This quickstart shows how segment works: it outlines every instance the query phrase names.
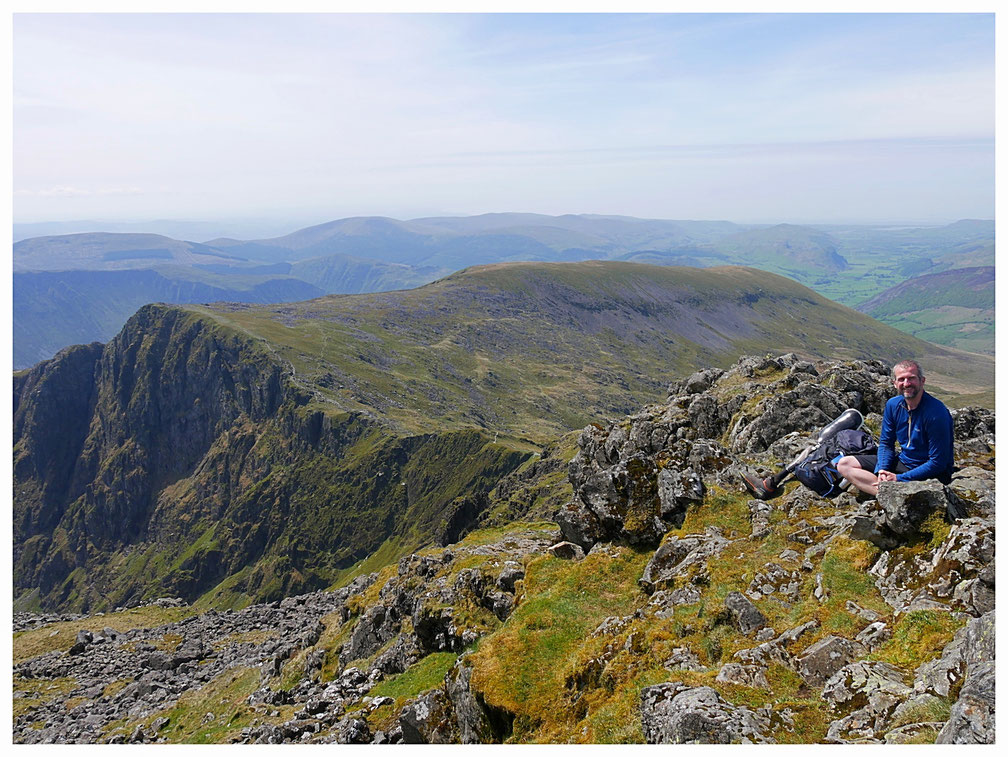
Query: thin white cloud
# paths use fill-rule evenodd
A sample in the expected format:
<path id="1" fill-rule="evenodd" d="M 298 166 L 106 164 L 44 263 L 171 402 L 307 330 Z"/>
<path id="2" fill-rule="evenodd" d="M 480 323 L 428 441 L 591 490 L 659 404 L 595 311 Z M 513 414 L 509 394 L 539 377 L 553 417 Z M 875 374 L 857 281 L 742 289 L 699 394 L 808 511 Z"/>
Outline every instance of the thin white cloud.
<path id="1" fill-rule="evenodd" d="M 313 207 L 335 215 L 347 208 L 391 215 L 417 204 L 417 192 L 441 205 L 474 211 L 563 207 L 563 212 L 606 212 L 604 196 L 623 213 L 654 213 L 656 191 L 675 192 L 688 181 L 711 182 L 684 165 L 708 159 L 724 189 L 696 192 L 709 201 L 705 216 L 729 217 L 748 208 L 730 183 L 748 187 L 752 161 L 779 158 L 782 166 L 856 150 L 826 145 L 891 141 L 871 154 L 904 154 L 914 140 L 946 140 L 941 146 L 915 147 L 915 160 L 943 170 L 956 142 L 994 138 L 993 22 L 985 17 L 700 15 L 688 16 L 268 15 L 16 15 L 14 26 L 14 214 L 37 218 L 89 212 L 171 215 L 228 213 Z M 982 198 L 973 215 L 991 215 L 994 196 L 976 163 L 979 192 L 929 196 L 920 214 L 962 206 L 961 197 Z M 822 187 L 807 187 L 803 196 L 827 195 Z M 785 216 L 791 206 L 781 199 L 777 215 Z M 908 158 L 907 176 L 921 174 Z M 844 196 L 839 189 L 829 192 L 829 203 Z M 763 198 L 784 196 L 761 187 Z"/>
<path id="2" fill-rule="evenodd" d="M 13 194 L 17 197 L 61 198 L 82 197 L 111 197 L 137 195 L 143 195 L 145 190 L 135 187 L 124 188 L 120 187 L 106 187 L 89 189 L 66 186 L 58 186 L 36 189 L 15 189 Z"/>

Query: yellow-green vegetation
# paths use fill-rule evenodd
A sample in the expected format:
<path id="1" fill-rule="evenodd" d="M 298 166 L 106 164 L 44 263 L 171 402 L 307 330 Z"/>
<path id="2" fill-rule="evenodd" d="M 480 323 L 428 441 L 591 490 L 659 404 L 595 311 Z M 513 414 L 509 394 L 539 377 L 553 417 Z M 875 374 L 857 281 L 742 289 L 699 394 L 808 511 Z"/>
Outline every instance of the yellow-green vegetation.
<path id="1" fill-rule="evenodd" d="M 72 678 L 44 679 L 25 678 L 15 675 L 13 681 L 12 716 L 16 718 L 57 697 L 64 697 L 77 686 L 77 681 Z"/>
<path id="2" fill-rule="evenodd" d="M 728 537 L 748 532 L 750 528 L 750 514 L 747 504 L 748 498 L 736 492 L 713 486 L 708 491 L 702 506 L 689 509 L 681 527 L 671 531 L 670 535 L 680 536 L 701 533 L 711 526 L 719 526 Z"/>
<path id="3" fill-rule="evenodd" d="M 157 733 L 171 743 L 202 744 L 218 744 L 230 742 L 243 728 L 261 723 L 282 723 L 293 715 L 294 707 L 280 706 L 259 709 L 247 703 L 247 698 L 260 686 L 260 671 L 256 668 L 231 668 L 224 671 L 204 686 L 183 694 L 175 706 L 144 719 L 141 724 L 150 729 L 153 722 L 164 716 L 169 720 Z M 136 720 L 112 725 L 107 735 L 121 734 L 128 736 L 137 725 Z M 267 711 L 276 711 L 279 715 L 269 715 Z"/>
<path id="4" fill-rule="evenodd" d="M 572 732 L 576 720 L 564 691 L 567 679 L 575 672 L 582 645 L 603 618 L 628 614 L 642 597 L 636 583 L 651 553 L 613 548 L 614 557 L 606 551 L 595 552 L 579 562 L 566 562 L 547 556 L 532 560 L 527 568 L 523 599 L 504 627 L 486 639 L 470 658 L 473 665 L 472 683 L 485 697 L 488 703 L 516 714 L 513 741 L 533 741 L 568 740 L 560 735 Z"/>
<path id="5" fill-rule="evenodd" d="M 395 709 L 400 709 L 405 700 L 440 686 L 457 659 L 457 655 L 449 652 L 442 652 L 427 655 L 402 673 L 378 683 L 368 694 L 373 697 L 391 697 L 397 700 Z"/>
<path id="6" fill-rule="evenodd" d="M 789 708 L 794 716 L 794 728 L 775 728 L 773 737 L 783 743 L 812 743 L 821 741 L 835 716 L 794 670 L 772 663 L 766 671 L 769 688 L 755 688 L 716 681 L 717 670 L 737 651 L 755 646 L 752 637 L 741 635 L 723 615 L 724 599 L 732 591 L 746 592 L 754 576 L 772 562 L 803 576 L 797 601 L 785 602 L 772 597 L 755 601 L 770 626 L 779 632 L 817 619 L 819 626 L 802 637 L 801 649 L 830 634 L 853 638 L 866 623 L 846 608 L 848 600 L 891 619 L 891 611 L 867 573 L 879 553 L 870 543 L 834 536 L 823 558 L 815 558 L 814 571 L 800 570 L 800 559 L 789 562 L 779 556 L 789 548 L 801 554 L 806 546 L 788 539 L 796 524 L 778 507 L 770 515 L 770 533 L 760 539 L 745 538 L 750 527 L 747 495 L 714 488 L 701 505 L 690 509 L 681 528 L 671 531 L 667 539 L 701 533 L 713 525 L 735 540 L 707 562 L 702 582 L 692 581 L 702 594 L 697 603 L 678 607 L 669 619 L 631 614 L 648 602 L 636 583 L 653 551 L 636 553 L 622 546 L 595 551 L 580 562 L 566 562 L 550 557 L 538 557 L 528 564 L 518 607 L 502 628 L 487 636 L 470 659 L 473 666 L 472 686 L 491 704 L 515 715 L 512 742 L 568 742 L 627 743 L 640 742 L 639 699 L 642 688 L 673 679 L 691 686 L 710 686 L 737 706 Z M 707 671 L 670 671 L 663 666 L 676 648 L 692 649 Z M 800 514 L 810 525 L 837 512 L 831 502 L 809 504 Z M 940 626 L 944 635 L 914 636 L 937 654 L 956 629 Z M 813 596 L 816 575 L 821 575 L 826 597 L 822 602 Z M 596 637 L 591 633 L 608 617 L 619 618 Z M 905 666 L 919 658 L 900 659 L 891 651 L 886 659 Z"/>
<path id="7" fill-rule="evenodd" d="M 525 532 L 537 532 L 543 534 L 549 534 L 557 531 L 557 524 L 553 522 L 538 521 L 536 522 L 526 522 L 510 523 L 506 525 L 482 528 L 469 533 L 457 544 L 461 547 L 473 547 L 504 542 L 511 536 L 520 535 Z"/>
<path id="8" fill-rule="evenodd" d="M 51 651 L 65 651 L 72 647 L 80 630 L 100 632 L 107 626 L 120 633 L 135 629 L 149 628 L 179 621 L 193 614 L 194 610 L 188 607 L 168 608 L 153 606 L 143 606 L 105 615 L 93 616 L 75 621 L 62 621 L 26 631 L 13 633 L 13 660 L 15 664 Z M 170 648 L 174 649 L 181 637 Z"/>
<path id="9" fill-rule="evenodd" d="M 952 639 L 956 631 L 965 625 L 966 620 L 942 610 L 915 610 L 900 616 L 892 629 L 892 638 L 872 653 L 871 658 L 892 664 L 898 667 L 913 668 L 940 655 L 941 651 Z"/>

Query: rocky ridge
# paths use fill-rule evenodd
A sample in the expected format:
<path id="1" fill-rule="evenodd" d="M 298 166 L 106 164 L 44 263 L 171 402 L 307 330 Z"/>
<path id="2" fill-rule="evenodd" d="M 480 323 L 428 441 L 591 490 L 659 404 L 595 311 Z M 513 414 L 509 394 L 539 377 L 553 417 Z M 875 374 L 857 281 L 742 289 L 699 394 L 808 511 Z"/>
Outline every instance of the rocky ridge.
<path id="1" fill-rule="evenodd" d="M 23 743 L 191 741 L 351 743 L 549 741 L 645 741 L 655 743 L 992 743 L 994 735 L 994 415 L 974 407 L 955 411 L 957 473 L 948 487 L 935 482 L 884 485 L 877 500 L 846 493 L 830 501 L 792 484 L 781 498 L 761 503 L 740 492 L 737 473 L 746 466 L 766 474 L 801 447 L 809 434 L 847 407 L 858 407 L 875 430 L 890 386 L 886 366 L 871 361 L 816 365 L 789 356 L 742 359 L 730 369 L 699 372 L 671 386 L 668 400 L 616 423 L 584 428 L 567 472 L 574 496 L 556 513 L 557 526 L 516 524 L 474 532 L 457 544 L 422 551 L 336 591 L 318 592 L 231 612 L 192 613 L 174 622 L 129 630 L 104 617 L 16 617 L 14 741 Z M 565 623 L 579 630 L 565 638 L 559 658 L 546 648 L 547 629 Z M 47 639 L 53 648 L 40 654 L 18 653 L 27 641 Z M 220 695 L 224 679 L 240 682 L 226 708 Z M 102 630 L 84 630 L 57 644 L 61 633 L 87 623 Z M 628 713 L 619 726 L 608 725 L 613 709 Z"/>

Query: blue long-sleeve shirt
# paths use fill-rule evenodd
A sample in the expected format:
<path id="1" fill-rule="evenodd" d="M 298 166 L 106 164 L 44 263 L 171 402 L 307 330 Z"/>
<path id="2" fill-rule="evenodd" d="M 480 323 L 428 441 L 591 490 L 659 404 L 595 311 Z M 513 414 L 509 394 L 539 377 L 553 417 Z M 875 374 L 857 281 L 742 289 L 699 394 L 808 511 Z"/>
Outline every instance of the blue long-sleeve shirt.
<path id="1" fill-rule="evenodd" d="M 915 481 L 935 478 L 947 484 L 951 479 L 954 464 L 953 421 L 950 413 L 941 401 L 924 392 L 921 401 L 913 411 L 909 410 L 903 397 L 897 396 L 888 400 L 884 410 L 876 470 L 890 470 L 896 456 L 895 443 L 900 445 L 899 459 L 909 470 L 896 476 L 898 481 Z"/>

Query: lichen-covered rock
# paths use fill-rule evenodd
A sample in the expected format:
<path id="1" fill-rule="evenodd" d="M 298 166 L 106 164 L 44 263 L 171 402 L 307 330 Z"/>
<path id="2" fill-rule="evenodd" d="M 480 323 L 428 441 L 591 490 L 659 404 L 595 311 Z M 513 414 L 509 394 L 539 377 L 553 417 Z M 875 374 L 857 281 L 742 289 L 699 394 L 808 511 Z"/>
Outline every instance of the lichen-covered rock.
<path id="1" fill-rule="evenodd" d="M 930 551 L 903 553 L 887 551 L 883 553 L 869 571 L 882 595 L 893 608 L 903 612 L 915 609 L 957 609 L 977 616 L 987 611 L 993 606 L 993 583 L 994 525 L 992 520 L 978 518 L 966 518 L 955 523 L 944 540 Z"/>
<path id="2" fill-rule="evenodd" d="M 556 558 L 566 560 L 581 560 L 585 558 L 585 553 L 581 546 L 569 541 L 563 541 L 550 547 L 549 552 Z"/>
<path id="3" fill-rule="evenodd" d="M 721 552 L 729 543 L 718 527 L 709 527 L 705 533 L 681 537 L 671 536 L 663 542 L 647 565 L 638 583 L 649 594 L 659 589 L 673 589 L 677 580 L 689 579 L 706 572 L 706 561 Z"/>
<path id="4" fill-rule="evenodd" d="M 723 665 L 715 679 L 719 682 L 747 686 L 751 688 L 768 689 L 769 683 L 765 674 L 766 668 L 755 665 L 746 665 L 730 662 Z"/>
<path id="5" fill-rule="evenodd" d="M 677 647 L 672 649 L 667 659 L 662 664 L 669 671 L 684 670 L 701 671 L 705 669 L 698 656 L 691 650 L 685 647 Z"/>
<path id="6" fill-rule="evenodd" d="M 646 743 L 692 744 L 773 743 L 765 734 L 770 725 L 769 718 L 746 707 L 737 707 L 729 703 L 709 687 L 690 688 L 678 682 L 668 682 L 645 688 L 641 693 L 641 721 Z"/>
<path id="7" fill-rule="evenodd" d="M 949 488 L 962 500 L 966 503 L 966 507 L 970 516 L 992 518 L 994 514 L 995 496 L 995 475 L 994 471 L 974 466 L 965 466 L 959 468 L 953 475 Z"/>
<path id="8" fill-rule="evenodd" d="M 880 482 L 877 500 L 881 508 L 883 520 L 882 525 L 897 536 L 905 538 L 917 534 L 924 520 L 933 512 L 945 512 L 949 521 L 966 516 L 966 507 L 952 491 L 937 480 L 916 481 Z"/>
<path id="9" fill-rule="evenodd" d="M 768 563 L 763 570 L 756 574 L 747 590 L 748 596 L 756 600 L 773 595 L 788 602 L 794 602 L 799 598 L 802 581 L 802 577 L 799 572 L 788 569 L 777 563 Z"/>
<path id="10" fill-rule="evenodd" d="M 747 635 L 766 625 L 767 619 L 759 609 L 742 593 L 736 591 L 728 593 L 724 601 L 724 610 L 735 627 L 742 633 Z"/>
<path id="11" fill-rule="evenodd" d="M 445 690 L 452 704 L 458 728 L 460 741 L 465 744 L 498 743 L 511 734 L 513 716 L 488 705 L 480 693 L 472 690 L 470 683 L 472 668 L 463 655 L 445 678 Z"/>
<path id="12" fill-rule="evenodd" d="M 901 701 L 911 694 L 912 690 L 904 681 L 904 673 L 894 666 L 886 662 L 858 660 L 843 667 L 832 675 L 826 682 L 823 688 L 822 697 L 834 711 L 847 712 L 869 706 L 877 710 L 886 708 L 890 711 Z"/>
<path id="13" fill-rule="evenodd" d="M 444 689 L 435 688 L 405 706 L 399 717 L 399 723 L 402 730 L 403 743 L 418 743 L 437 744 L 458 743 L 460 736 L 452 702 Z"/>
<path id="14" fill-rule="evenodd" d="M 972 669 L 953 708 L 949 719 L 938 735 L 935 743 L 950 744 L 993 744 L 995 740 L 995 665 L 993 661 L 979 664 Z"/>
<path id="15" fill-rule="evenodd" d="M 859 642 L 834 635 L 830 635 L 809 646 L 798 658 L 799 672 L 809 685 L 817 687 L 822 686 L 835 673 L 849 663 L 868 654 L 868 649 Z"/>

